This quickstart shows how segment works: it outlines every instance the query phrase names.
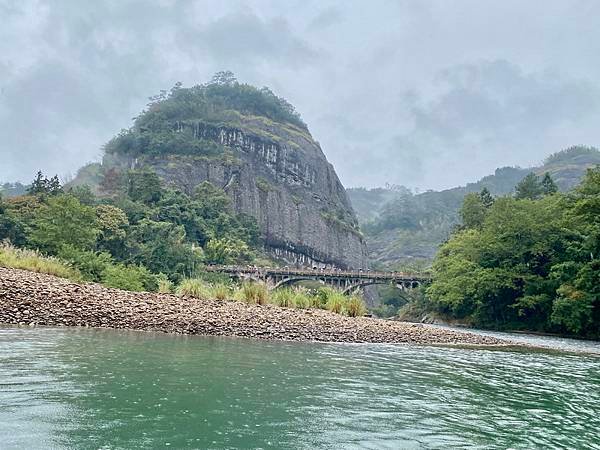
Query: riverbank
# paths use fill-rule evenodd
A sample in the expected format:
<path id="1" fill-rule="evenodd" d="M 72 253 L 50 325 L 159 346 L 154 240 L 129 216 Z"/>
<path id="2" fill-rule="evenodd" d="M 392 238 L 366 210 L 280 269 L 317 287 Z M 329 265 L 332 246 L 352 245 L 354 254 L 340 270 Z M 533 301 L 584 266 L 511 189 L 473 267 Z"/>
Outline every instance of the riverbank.
<path id="1" fill-rule="evenodd" d="M 27 325 L 78 326 L 155 331 L 172 333 L 304 341 L 374 343 L 457 344 L 480 345 L 503 345 L 509 342 L 491 337 L 415 324 L 363 317 L 357 318 L 346 317 L 323 310 L 311 309 L 300 310 L 269 305 L 252 305 L 237 301 L 199 300 L 194 298 L 154 293 L 136 293 L 103 287 L 97 284 L 78 284 L 58 277 L 15 269 L 0 268 L 0 323 Z"/>

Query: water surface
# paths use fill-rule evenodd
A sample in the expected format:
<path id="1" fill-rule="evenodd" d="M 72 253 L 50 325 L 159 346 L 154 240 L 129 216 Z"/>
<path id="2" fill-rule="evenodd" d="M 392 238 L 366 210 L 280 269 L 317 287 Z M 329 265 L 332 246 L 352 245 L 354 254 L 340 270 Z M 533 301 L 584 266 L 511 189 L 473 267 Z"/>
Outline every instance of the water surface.
<path id="1" fill-rule="evenodd" d="M 600 449 L 600 358 L 595 355 L 520 349 L 495 350 L 396 345 L 316 344 L 271 342 L 235 339 L 175 336 L 159 334 L 81 329 L 34 328 L 0 328 L 0 448 L 98 449 L 103 448 L 307 448 L 579 448 Z"/>

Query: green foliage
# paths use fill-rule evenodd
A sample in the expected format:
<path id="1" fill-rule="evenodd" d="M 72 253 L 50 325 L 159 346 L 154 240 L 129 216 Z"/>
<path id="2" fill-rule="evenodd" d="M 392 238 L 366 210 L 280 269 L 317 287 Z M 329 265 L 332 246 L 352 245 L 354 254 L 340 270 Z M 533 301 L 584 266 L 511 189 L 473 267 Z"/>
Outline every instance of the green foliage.
<path id="1" fill-rule="evenodd" d="M 252 304 L 256 304 L 263 305 L 269 302 L 269 293 L 266 285 L 262 283 L 257 283 L 249 282 L 242 285 L 240 293 L 242 300 L 248 303 Z"/>
<path id="2" fill-rule="evenodd" d="M 37 251 L 13 247 L 9 244 L 0 244 L 0 266 L 10 268 L 22 269 L 30 271 L 52 275 L 69 279 L 73 281 L 80 281 L 82 277 L 78 270 L 57 258 L 44 255 Z"/>
<path id="3" fill-rule="evenodd" d="M 472 320 L 475 325 L 499 328 L 516 328 L 600 336 L 600 260 L 596 259 L 600 252 L 600 169 L 589 170 L 581 186 L 569 194 L 535 195 L 539 200 L 530 200 L 533 191 L 529 188 L 522 188 L 520 198 L 499 197 L 488 210 L 480 227 L 457 231 L 448 242 L 443 245 L 433 265 L 434 281 L 427 292 L 438 311 L 457 317 Z"/>
<path id="4" fill-rule="evenodd" d="M 296 292 L 291 288 L 282 288 L 275 290 L 271 296 L 271 302 L 276 305 L 282 307 L 286 307 L 290 308 L 295 306 L 295 302 Z"/>
<path id="5" fill-rule="evenodd" d="M 68 244 L 85 250 L 93 248 L 99 231 L 96 224 L 96 215 L 93 208 L 83 205 L 74 197 L 70 195 L 58 195 L 48 199 L 46 204 L 40 208 L 32 225 L 33 228 L 29 237 L 30 242 L 42 250 L 55 255 L 63 245 Z"/>
<path id="6" fill-rule="evenodd" d="M 558 187 L 552 178 L 549 172 L 545 172 L 545 173 L 541 181 L 541 186 L 542 194 L 545 195 L 552 195 L 558 192 Z"/>
<path id="7" fill-rule="evenodd" d="M 164 274 L 160 273 L 162 274 L 160 274 L 156 276 L 157 288 L 157 292 L 162 293 L 169 294 L 173 292 L 174 290 L 174 285 L 172 281 Z"/>
<path id="8" fill-rule="evenodd" d="M 211 298 L 211 292 L 210 287 L 207 283 L 202 280 L 198 279 L 183 279 L 179 285 L 176 290 L 176 294 L 180 296 L 188 296 L 196 298 L 203 300 L 207 300 Z"/>
<path id="9" fill-rule="evenodd" d="M 102 282 L 106 268 L 114 262 L 110 254 L 105 252 L 96 252 L 88 250 L 82 250 L 70 244 L 64 244 L 58 252 L 58 257 L 67 262 L 72 266 L 78 269 L 86 281 L 97 282 Z"/>
<path id="10" fill-rule="evenodd" d="M 543 192 L 542 186 L 538 176 L 535 173 L 531 172 L 520 182 L 517 185 L 515 189 L 515 198 L 520 199 L 525 199 L 534 200 L 538 199 L 542 196 Z"/>
<path id="11" fill-rule="evenodd" d="M 153 204 L 159 201 L 161 197 L 162 191 L 161 183 L 159 178 L 154 171 L 146 170 L 133 170 L 128 172 L 128 196 L 135 202 L 140 202 L 147 205 Z"/>
<path id="12" fill-rule="evenodd" d="M 29 188 L 27 189 L 27 193 L 31 195 L 57 195 L 62 192 L 61 183 L 56 175 L 49 179 L 44 176 L 39 170 L 36 176 Z"/>
<path id="13" fill-rule="evenodd" d="M 353 295 L 347 300 L 345 309 L 349 317 L 360 317 L 365 315 L 367 311 L 365 304 L 361 296 L 357 295 Z"/>
<path id="14" fill-rule="evenodd" d="M 135 155 L 151 155 L 180 154 L 214 156 L 222 154 L 225 149 L 212 139 L 205 139 L 204 135 L 210 127 L 234 125 L 238 115 L 257 116 L 304 130 L 306 126 L 293 106 L 267 88 L 258 89 L 250 85 L 238 83 L 234 76 L 229 72 L 221 72 L 216 74 L 211 83 L 184 88 L 178 83 L 169 92 L 163 91 L 158 95 L 151 98 L 147 108 L 136 118 L 133 128 L 123 131 L 105 146 L 106 152 Z"/>
<path id="15" fill-rule="evenodd" d="M 109 287 L 132 291 L 157 291 L 158 285 L 155 276 L 142 266 L 117 264 L 118 265 L 108 265 L 105 269 L 102 278 L 102 283 Z"/>
<path id="16" fill-rule="evenodd" d="M 223 238 L 225 239 L 213 239 L 208 242 L 205 247 L 205 259 L 208 263 L 217 264 L 230 264 L 242 260 L 250 260 L 249 246 L 246 243 L 239 239 Z"/>

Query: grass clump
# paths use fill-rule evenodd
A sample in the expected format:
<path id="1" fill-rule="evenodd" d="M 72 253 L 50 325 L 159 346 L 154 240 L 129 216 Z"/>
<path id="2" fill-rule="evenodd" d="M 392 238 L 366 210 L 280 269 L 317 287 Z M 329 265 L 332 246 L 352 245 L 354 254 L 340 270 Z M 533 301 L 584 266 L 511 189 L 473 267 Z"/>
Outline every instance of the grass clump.
<path id="1" fill-rule="evenodd" d="M 81 281 L 82 277 L 79 271 L 63 261 L 57 258 L 46 256 L 37 251 L 17 248 L 9 244 L 0 244 L 0 266 L 9 268 L 22 269 L 69 279 L 73 281 Z"/>
<path id="2" fill-rule="evenodd" d="M 225 284 L 217 284 L 212 286 L 211 285 L 211 289 L 212 297 L 218 300 L 222 301 L 227 300 L 231 298 L 231 292 L 229 286 Z"/>
<path id="3" fill-rule="evenodd" d="M 364 316 L 367 311 L 367 309 L 363 300 L 359 295 L 353 295 L 348 299 L 347 299 L 345 307 L 347 315 L 351 317 L 359 317 Z"/>
<path id="4" fill-rule="evenodd" d="M 325 307 L 328 310 L 335 313 L 340 314 L 344 312 L 347 299 L 341 292 L 334 291 L 334 292 L 329 293 Z"/>
<path id="5" fill-rule="evenodd" d="M 276 290 L 272 293 L 271 302 L 276 305 L 282 307 L 286 307 L 290 308 L 295 306 L 295 293 L 293 289 L 289 288 L 282 288 Z"/>
<path id="6" fill-rule="evenodd" d="M 173 292 L 174 288 L 173 281 L 169 280 L 167 276 L 161 273 L 156 277 L 157 279 L 157 286 L 158 284 L 157 292 L 160 293 L 169 294 Z"/>
<path id="7" fill-rule="evenodd" d="M 241 300 L 245 301 L 246 303 L 264 305 L 269 301 L 269 293 L 266 285 L 262 283 L 244 283 L 241 287 L 240 292 Z"/>
<path id="8" fill-rule="evenodd" d="M 188 296 L 196 298 L 203 300 L 207 300 L 211 298 L 211 292 L 210 285 L 206 284 L 203 280 L 197 279 L 184 279 L 179 285 L 176 290 L 176 294 L 180 296 Z"/>

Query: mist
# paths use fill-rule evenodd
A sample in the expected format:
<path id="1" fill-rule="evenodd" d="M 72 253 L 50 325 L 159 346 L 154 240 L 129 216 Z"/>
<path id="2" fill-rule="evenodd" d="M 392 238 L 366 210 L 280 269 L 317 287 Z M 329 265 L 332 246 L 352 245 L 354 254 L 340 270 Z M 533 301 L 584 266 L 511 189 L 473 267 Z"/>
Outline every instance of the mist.
<path id="1" fill-rule="evenodd" d="M 296 106 L 346 187 L 399 184 L 421 189 L 442 189 L 473 181 L 504 165 L 535 165 L 553 152 L 572 145 L 598 145 L 600 138 L 600 31 L 597 26 L 600 3 L 592 1 L 401 1 L 228 1 L 108 1 L 104 2 L 0 0 L 0 177 L 0 181 L 30 181 L 37 170 L 66 177 L 87 162 L 100 160 L 103 145 L 145 107 L 148 97 L 181 81 L 185 87 L 206 82 L 219 70 L 232 70 L 240 81 L 270 88 Z"/>

